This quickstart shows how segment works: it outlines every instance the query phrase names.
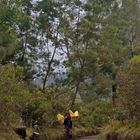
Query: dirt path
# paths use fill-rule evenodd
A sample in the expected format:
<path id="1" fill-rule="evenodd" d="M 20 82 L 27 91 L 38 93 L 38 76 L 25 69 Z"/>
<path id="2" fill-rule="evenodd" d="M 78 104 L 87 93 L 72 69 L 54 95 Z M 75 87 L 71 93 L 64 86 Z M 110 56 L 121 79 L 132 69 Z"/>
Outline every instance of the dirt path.
<path id="1" fill-rule="evenodd" d="M 95 135 L 97 136 L 92 136 L 82 137 L 77 140 L 95 140 L 100 137 L 98 136 L 100 135 Z"/>
<path id="2" fill-rule="evenodd" d="M 101 134 L 104 130 L 104 128 L 98 128 L 98 130 L 100 133 L 96 135 L 88 136 L 82 137 L 80 137 L 76 140 L 98 140 L 101 136 Z"/>

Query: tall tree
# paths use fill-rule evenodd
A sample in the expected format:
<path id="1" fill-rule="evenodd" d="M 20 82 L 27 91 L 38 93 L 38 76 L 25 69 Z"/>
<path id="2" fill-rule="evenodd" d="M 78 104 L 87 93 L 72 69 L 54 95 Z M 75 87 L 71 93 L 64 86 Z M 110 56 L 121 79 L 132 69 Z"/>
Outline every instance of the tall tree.
<path id="1" fill-rule="evenodd" d="M 121 14 L 121 18 L 124 19 L 125 25 L 124 29 L 122 30 L 123 40 L 125 44 L 129 47 L 130 47 L 131 54 L 132 58 L 134 55 L 139 53 L 139 47 L 138 47 L 140 43 L 139 37 L 140 29 L 140 9 L 139 0 L 125 0 L 127 1 L 122 0 Z"/>
<path id="2" fill-rule="evenodd" d="M 13 27 L 14 23 L 13 22 L 16 14 L 16 10 L 10 5 L 9 5 L 8 1 L 5 1 L 1 0 L 0 3 L 0 63 L 5 63 L 6 60 L 10 59 L 12 55 L 16 53 L 14 52 L 19 48 L 18 39 L 17 41 L 18 36 L 16 32 Z"/>

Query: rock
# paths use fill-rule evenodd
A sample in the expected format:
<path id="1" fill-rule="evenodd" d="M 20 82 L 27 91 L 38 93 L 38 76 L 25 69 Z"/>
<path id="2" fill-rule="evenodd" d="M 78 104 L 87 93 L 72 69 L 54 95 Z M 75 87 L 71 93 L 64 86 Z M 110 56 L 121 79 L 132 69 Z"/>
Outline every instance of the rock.
<path id="1" fill-rule="evenodd" d="M 17 134 L 23 139 L 27 138 L 26 137 L 26 127 L 22 126 L 24 127 L 19 127 L 14 129 L 16 133 Z"/>
<path id="2" fill-rule="evenodd" d="M 30 140 L 40 140 L 40 134 L 38 132 L 34 132 L 30 138 Z"/>

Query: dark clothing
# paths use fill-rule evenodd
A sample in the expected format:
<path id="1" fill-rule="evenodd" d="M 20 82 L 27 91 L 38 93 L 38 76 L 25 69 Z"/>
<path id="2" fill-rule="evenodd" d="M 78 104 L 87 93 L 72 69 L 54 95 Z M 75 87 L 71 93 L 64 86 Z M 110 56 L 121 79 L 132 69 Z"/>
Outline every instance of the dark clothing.
<path id="1" fill-rule="evenodd" d="M 72 123 L 71 119 L 67 118 L 64 119 L 64 124 L 65 128 L 72 129 Z"/>
<path id="2" fill-rule="evenodd" d="M 64 126 L 67 139 L 70 139 L 68 138 L 72 139 L 72 122 L 70 118 L 65 118 L 64 121 Z"/>

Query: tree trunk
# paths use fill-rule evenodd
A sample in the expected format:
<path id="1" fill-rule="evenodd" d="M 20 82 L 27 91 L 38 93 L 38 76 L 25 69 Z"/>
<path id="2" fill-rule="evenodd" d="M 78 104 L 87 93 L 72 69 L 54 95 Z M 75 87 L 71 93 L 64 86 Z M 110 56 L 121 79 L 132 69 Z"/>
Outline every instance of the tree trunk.
<path id="1" fill-rule="evenodd" d="M 46 83 L 50 72 L 52 63 L 53 63 L 54 57 L 56 53 L 56 50 L 58 46 L 57 42 L 58 40 L 58 30 L 57 32 L 56 38 L 55 47 L 53 53 L 53 54 L 50 61 L 48 62 L 48 66 L 45 77 L 43 84 L 43 89 L 44 91 L 46 87 Z"/>
<path id="2" fill-rule="evenodd" d="M 76 96 L 78 94 L 79 90 L 80 82 L 78 82 L 76 86 L 76 88 L 72 101 L 71 107 L 73 107 L 75 102 Z"/>

